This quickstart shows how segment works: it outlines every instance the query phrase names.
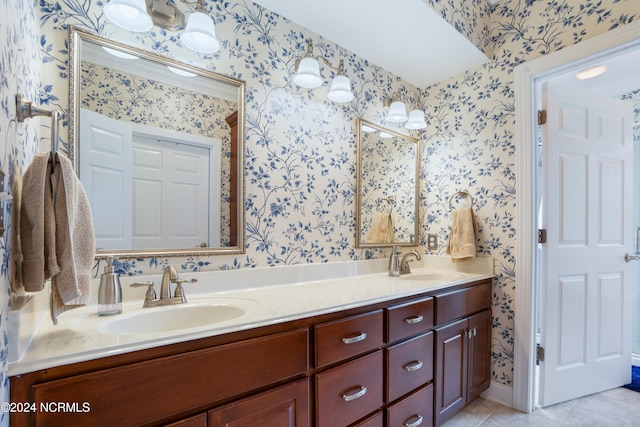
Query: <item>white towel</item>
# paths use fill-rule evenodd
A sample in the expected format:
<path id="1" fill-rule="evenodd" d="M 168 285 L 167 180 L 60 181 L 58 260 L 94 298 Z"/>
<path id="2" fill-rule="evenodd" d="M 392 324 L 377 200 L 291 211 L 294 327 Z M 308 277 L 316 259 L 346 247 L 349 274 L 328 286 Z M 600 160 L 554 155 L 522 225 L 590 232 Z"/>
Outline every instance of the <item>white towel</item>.
<path id="1" fill-rule="evenodd" d="M 376 212 L 374 216 L 373 223 L 368 237 L 367 242 L 372 243 L 390 243 L 394 241 L 394 227 L 392 215 L 388 213 Z"/>
<path id="2" fill-rule="evenodd" d="M 452 211 L 452 222 L 449 240 L 446 253 L 449 254 L 454 262 L 476 258 L 476 241 L 477 227 L 473 210 L 471 206 Z"/>

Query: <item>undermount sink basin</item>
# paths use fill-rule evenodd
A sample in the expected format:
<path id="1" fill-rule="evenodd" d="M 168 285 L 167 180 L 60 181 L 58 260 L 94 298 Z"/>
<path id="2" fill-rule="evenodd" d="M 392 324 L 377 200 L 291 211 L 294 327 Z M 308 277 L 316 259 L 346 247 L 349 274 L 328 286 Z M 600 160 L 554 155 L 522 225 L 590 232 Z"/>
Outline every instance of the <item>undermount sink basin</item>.
<path id="1" fill-rule="evenodd" d="M 408 274 L 402 277 L 403 279 L 408 280 L 422 281 L 435 282 L 440 282 L 444 283 L 459 280 L 465 277 L 463 273 L 451 272 L 435 272 L 431 273 L 426 273 Z"/>
<path id="2" fill-rule="evenodd" d="M 107 334 L 128 335 L 154 333 L 163 333 L 186 329 L 208 326 L 236 318 L 245 314 L 245 309 L 230 305 L 220 305 L 202 304 L 196 305 L 186 304 L 173 306 L 148 308 L 129 314 L 125 314 L 110 318 L 103 318 L 97 328 L 100 333 Z"/>

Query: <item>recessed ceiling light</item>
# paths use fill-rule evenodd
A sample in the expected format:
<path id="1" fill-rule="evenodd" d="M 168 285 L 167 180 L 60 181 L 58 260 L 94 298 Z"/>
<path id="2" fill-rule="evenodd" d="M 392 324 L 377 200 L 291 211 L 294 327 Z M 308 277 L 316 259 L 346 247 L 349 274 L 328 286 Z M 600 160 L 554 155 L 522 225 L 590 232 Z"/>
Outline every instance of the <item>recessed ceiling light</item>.
<path id="1" fill-rule="evenodd" d="M 580 71 L 576 74 L 576 78 L 580 80 L 584 80 L 593 78 L 601 75 L 607 71 L 607 67 L 603 65 L 596 65 L 598 66 L 593 66 Z"/>
<path id="2" fill-rule="evenodd" d="M 103 45 L 103 49 L 112 55 L 113 55 L 120 58 L 127 59 L 138 59 L 138 57 L 134 55 L 130 54 L 114 49 L 104 46 Z"/>
<path id="3" fill-rule="evenodd" d="M 184 70 L 170 66 L 167 66 L 168 69 L 174 73 L 181 76 L 192 77 L 197 76 L 197 74 Z"/>

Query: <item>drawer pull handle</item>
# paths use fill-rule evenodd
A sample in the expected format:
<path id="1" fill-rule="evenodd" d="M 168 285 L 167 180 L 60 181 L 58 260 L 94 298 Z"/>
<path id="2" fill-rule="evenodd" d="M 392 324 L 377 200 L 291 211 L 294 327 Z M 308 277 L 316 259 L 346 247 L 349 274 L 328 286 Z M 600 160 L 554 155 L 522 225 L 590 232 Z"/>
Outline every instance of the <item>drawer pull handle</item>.
<path id="1" fill-rule="evenodd" d="M 422 368 L 423 366 L 423 362 L 419 361 L 415 361 L 404 366 L 403 368 L 408 372 L 410 372 L 418 370 Z"/>
<path id="2" fill-rule="evenodd" d="M 363 386 L 361 386 L 360 390 L 352 394 L 343 394 L 342 397 L 345 402 L 353 401 L 354 400 L 359 398 L 363 396 L 367 393 L 367 388 Z"/>
<path id="3" fill-rule="evenodd" d="M 419 323 L 424 320 L 424 317 L 421 315 L 419 315 L 415 317 L 411 317 L 404 319 L 405 323 L 410 324 L 414 324 Z"/>
<path id="4" fill-rule="evenodd" d="M 367 338 L 367 332 L 363 332 L 359 334 L 359 335 L 347 338 L 342 338 L 343 343 L 346 344 L 351 344 L 363 341 Z"/>
<path id="5" fill-rule="evenodd" d="M 423 423 L 423 417 L 420 415 L 415 415 L 417 416 L 417 420 L 411 423 L 407 422 L 404 423 L 404 426 L 407 427 L 416 427 Z"/>

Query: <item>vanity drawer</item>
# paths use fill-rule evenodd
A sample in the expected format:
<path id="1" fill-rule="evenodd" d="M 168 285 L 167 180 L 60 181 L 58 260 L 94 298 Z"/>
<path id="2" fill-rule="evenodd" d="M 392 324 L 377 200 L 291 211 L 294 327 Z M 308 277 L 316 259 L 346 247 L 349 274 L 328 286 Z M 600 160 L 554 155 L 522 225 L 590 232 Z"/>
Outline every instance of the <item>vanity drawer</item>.
<path id="1" fill-rule="evenodd" d="M 383 413 L 382 411 L 354 425 L 353 427 L 384 427 L 384 420 Z"/>
<path id="2" fill-rule="evenodd" d="M 80 402 L 90 404 L 90 411 L 77 413 L 37 411 L 34 425 L 42 426 L 79 424 L 88 425 L 139 425 L 158 421 L 214 404 L 219 401 L 303 374 L 308 370 L 308 329 L 298 329 L 213 347 L 78 375 L 33 385 L 32 390 L 36 406 L 43 402 Z"/>
<path id="3" fill-rule="evenodd" d="M 412 301 L 408 303 L 394 306 L 387 309 L 387 342 L 393 342 L 415 334 L 429 330 L 434 326 L 434 302 L 433 298 L 428 298 L 416 301 Z"/>
<path id="4" fill-rule="evenodd" d="M 405 426 L 418 427 L 428 427 L 433 426 L 433 384 L 430 384 L 391 406 L 387 410 L 387 427 Z"/>
<path id="5" fill-rule="evenodd" d="M 492 289 L 491 281 L 475 286 L 435 296 L 436 302 L 436 324 L 440 325 L 455 319 L 461 318 L 491 307 Z"/>
<path id="6" fill-rule="evenodd" d="M 386 372 L 387 376 L 387 401 L 391 402 L 419 387 L 427 383 L 433 379 L 433 354 L 434 350 L 433 345 L 433 331 L 393 346 L 386 350 L 388 352 Z"/>
<path id="7" fill-rule="evenodd" d="M 320 373 L 316 374 L 316 417 L 317 427 L 325 427 L 346 426 L 367 415 L 376 411 L 384 405 L 383 390 L 383 355 L 381 350 L 376 352 Z"/>
<path id="8" fill-rule="evenodd" d="M 315 338 L 315 363 L 316 367 L 328 365 L 366 352 L 383 346 L 383 313 L 381 309 L 372 312 L 320 324 L 314 326 Z"/>

